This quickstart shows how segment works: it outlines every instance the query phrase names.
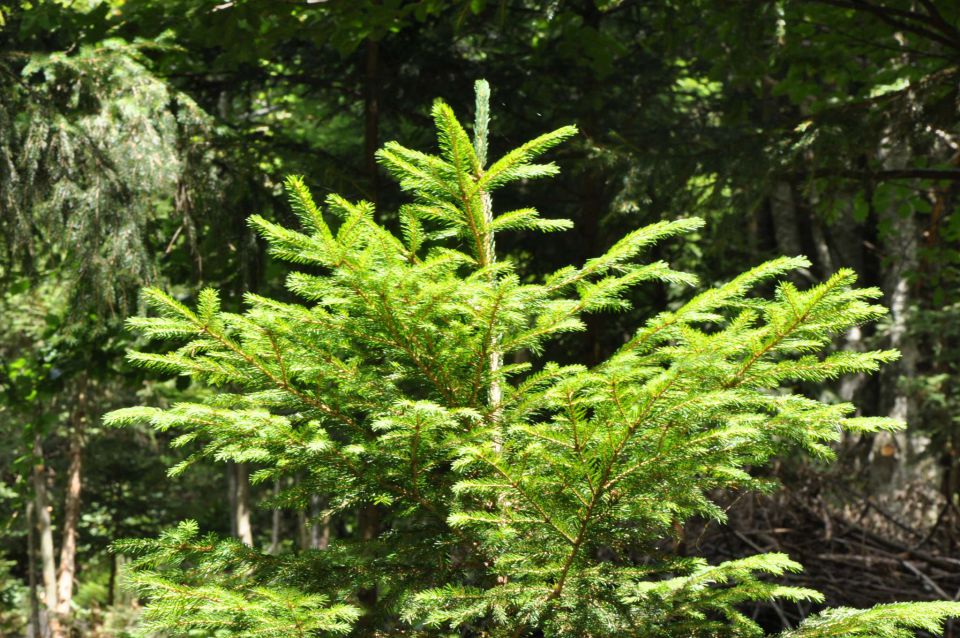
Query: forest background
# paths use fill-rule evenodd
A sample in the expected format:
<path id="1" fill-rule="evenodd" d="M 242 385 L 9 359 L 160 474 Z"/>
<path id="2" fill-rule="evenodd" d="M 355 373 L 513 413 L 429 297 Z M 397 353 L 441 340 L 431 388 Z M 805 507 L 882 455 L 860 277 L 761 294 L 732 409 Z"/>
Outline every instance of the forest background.
<path id="1" fill-rule="evenodd" d="M 958 599 L 960 563 L 956 558 L 960 512 L 960 298 L 960 4 L 947 0 L 771 0 L 715 1 L 357 0 L 13 0 L 0 9 L 0 635 L 23 635 L 40 582 L 58 582 L 43 603 L 71 612 L 83 635 L 119 635 L 136 616 L 139 604 L 121 585 L 124 557 L 108 550 L 115 539 L 148 537 L 187 518 L 260 547 L 322 547 L 337 531 L 307 510 L 295 516 L 264 506 L 279 485 L 249 483 L 251 467 L 199 465 L 173 479 L 165 473 L 192 452 L 153 430 L 103 428 L 102 414 L 133 402 L 163 406 L 201 391 L 186 380 L 162 381 L 127 366 L 123 353 L 137 344 L 122 320 L 139 309 L 138 289 L 156 283 L 189 300 L 203 286 L 216 286 L 230 309 L 247 289 L 283 297 L 281 271 L 243 221 L 253 212 L 291 226 L 293 217 L 280 190 L 284 176 L 301 173 L 318 197 L 330 191 L 374 202 L 387 225 L 401 197 L 380 175 L 373 153 L 386 141 L 399 138 L 415 149 L 431 145 L 430 100 L 440 95 L 461 113 L 471 110 L 473 80 L 486 77 L 494 88 L 495 143 L 510 148 L 536 132 L 574 123 L 582 134 L 555 154 L 565 178 L 549 185 L 529 184 L 509 196 L 576 223 L 575 230 L 543 239 L 506 240 L 500 251 L 545 271 L 600 253 L 624 233 L 654 221 L 698 214 L 708 222 L 693 241 L 658 250 L 658 256 L 714 285 L 775 254 L 808 255 L 813 265 L 794 282 L 804 287 L 846 266 L 858 271 L 864 284 L 881 287 L 890 313 L 883 323 L 850 332 L 835 345 L 839 349 L 899 348 L 903 358 L 878 376 L 804 388 L 820 396 L 854 401 L 865 415 L 894 415 L 910 425 L 903 434 L 845 436 L 833 467 L 785 458 L 773 470 L 785 487 L 770 496 L 725 497 L 730 523 L 690 525 L 676 531 L 675 550 L 721 560 L 761 551 L 784 551 L 807 567 L 791 580 L 824 591 L 829 604 L 863 606 L 890 600 Z M 633 312 L 592 317 L 587 332 L 565 338 L 550 354 L 557 361 L 599 362 L 613 350 L 641 317 L 678 301 L 664 285 L 635 293 Z M 795 625 L 809 608 L 773 604 L 757 610 L 773 628 Z"/>

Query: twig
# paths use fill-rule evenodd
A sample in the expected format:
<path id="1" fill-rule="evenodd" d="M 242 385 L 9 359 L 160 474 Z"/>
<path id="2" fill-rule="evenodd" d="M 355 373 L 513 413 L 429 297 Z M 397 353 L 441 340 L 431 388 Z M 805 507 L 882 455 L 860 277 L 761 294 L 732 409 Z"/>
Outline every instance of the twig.
<path id="1" fill-rule="evenodd" d="M 946 600 L 950 598 L 946 592 L 935 582 L 910 562 L 902 559 L 901 564 L 914 574 L 920 579 L 942 599 Z"/>

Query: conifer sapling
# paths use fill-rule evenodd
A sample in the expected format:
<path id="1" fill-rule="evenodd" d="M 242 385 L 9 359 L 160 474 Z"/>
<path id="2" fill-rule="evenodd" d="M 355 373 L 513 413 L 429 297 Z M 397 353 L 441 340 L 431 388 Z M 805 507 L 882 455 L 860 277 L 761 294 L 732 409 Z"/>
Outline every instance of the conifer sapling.
<path id="1" fill-rule="evenodd" d="M 130 326 L 147 337 L 180 344 L 165 353 L 131 352 L 130 361 L 162 373 L 187 375 L 215 390 L 205 402 L 124 409 L 108 415 L 110 424 L 141 422 L 178 433 L 173 444 L 197 450 L 174 474 L 199 458 L 252 464 L 255 482 L 282 481 L 276 505 L 303 511 L 317 494 L 340 532 L 324 550 L 288 551 L 275 556 L 198 530 L 190 521 L 154 540 L 123 541 L 117 550 L 136 555 L 132 579 L 148 603 L 142 629 L 176 635 L 297 636 L 406 634 L 424 636 L 756 636 L 763 632 L 740 608 L 747 601 L 820 601 L 816 591 L 776 584 L 776 577 L 801 567 L 782 554 L 757 555 L 716 565 L 673 555 L 667 542 L 675 526 L 695 516 L 724 520 L 724 512 L 708 497 L 713 490 L 765 488 L 750 472 L 781 452 L 799 448 L 826 459 L 841 432 L 872 432 L 900 427 L 889 419 L 854 417 L 852 404 L 826 404 L 791 391 L 791 385 L 874 371 L 897 356 L 894 351 L 830 352 L 832 337 L 883 315 L 876 289 L 854 288 L 855 273 L 843 269 L 821 284 L 801 291 L 783 277 L 809 263 L 800 256 L 772 260 L 648 319 L 617 352 L 593 367 L 543 361 L 544 346 L 561 335 L 583 331 L 585 315 L 629 309 L 628 291 L 653 282 L 695 286 L 695 277 L 641 257 L 654 243 L 698 229 L 701 219 L 666 220 L 631 232 L 601 255 L 533 281 L 496 250 L 496 234 L 516 231 L 551 232 L 570 228 L 570 221 L 544 218 L 532 207 L 496 213 L 494 193 L 511 183 L 554 176 L 559 169 L 539 157 L 577 132 L 570 126 L 539 136 L 488 164 L 488 87 L 479 81 L 473 139 L 442 100 L 432 106 L 440 153 L 432 155 L 389 142 L 377 156 L 412 200 L 399 208 L 397 233 L 376 222 L 373 205 L 332 195 L 319 207 L 300 178 L 287 179 L 288 198 L 303 227 L 298 232 L 254 215 L 249 224 L 268 242 L 273 256 L 301 267 L 288 275 L 285 286 L 300 302 L 289 303 L 248 293 L 243 314 L 224 311 L 214 290 L 202 290 L 195 310 L 154 288 L 144 293 L 154 316 L 130 319 Z M 947 602 L 830 610 L 807 620 L 789 636 L 901 636 L 916 628 L 934 632 L 960 605 Z M 362 539 L 356 512 L 375 508 L 380 521 L 377 537 Z"/>

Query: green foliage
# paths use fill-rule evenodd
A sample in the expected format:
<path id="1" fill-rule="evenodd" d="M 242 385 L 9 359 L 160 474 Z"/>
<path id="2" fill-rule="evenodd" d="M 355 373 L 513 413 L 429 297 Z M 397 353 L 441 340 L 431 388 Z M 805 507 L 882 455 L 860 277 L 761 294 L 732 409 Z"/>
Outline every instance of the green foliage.
<path id="1" fill-rule="evenodd" d="M 0 220 L 7 231 L 0 246 L 0 275 L 4 278 L 45 276 L 62 278 L 70 289 L 75 310 L 93 309 L 104 314 L 124 305 L 132 290 L 157 277 L 157 255 L 152 254 L 157 226 L 170 218 L 174 208 L 189 239 L 194 240 L 196 225 L 189 209 L 214 188 L 210 167 L 211 153 L 201 142 L 209 132 L 210 120 L 191 99 L 168 86 L 145 66 L 145 51 L 152 46 L 113 38 L 90 46 L 85 44 L 73 53 L 32 54 L 25 59 L 0 57 L 0 70 L 11 82 L 0 94 Z"/>
<path id="2" fill-rule="evenodd" d="M 831 609 L 809 618 L 796 630 L 783 634 L 783 638 L 822 638 L 838 636 L 846 636 L 880 638 L 905 638 L 914 635 L 915 629 L 934 634 L 942 633 L 944 620 L 960 613 L 960 603 L 943 601 L 923 604 L 899 603 L 880 605 L 867 610 L 841 608 Z"/>
<path id="3" fill-rule="evenodd" d="M 26 623 L 24 611 L 27 594 L 27 588 L 16 578 L 10 572 L 13 562 L 0 558 L 0 635 L 19 635 Z"/>
<path id="4" fill-rule="evenodd" d="M 854 288 L 855 274 L 847 269 L 804 291 L 781 279 L 809 262 L 799 257 L 774 259 L 647 320 L 614 354 L 595 366 L 559 365 L 540 356 L 550 340 L 583 330 L 587 315 L 631 308 L 629 293 L 642 283 L 693 284 L 694 278 L 662 262 L 644 263 L 639 257 L 656 242 L 700 228 L 697 218 L 662 222 L 629 233 L 600 256 L 539 278 L 494 255 L 496 233 L 510 228 L 557 230 L 566 224 L 544 220 L 532 209 L 494 215 L 491 192 L 511 182 L 552 175 L 557 167 L 533 160 L 574 133 L 569 126 L 539 137 L 486 166 L 484 87 L 480 85 L 480 116 L 474 141 L 442 101 L 433 106 L 441 155 L 430 155 L 389 142 L 378 157 L 415 200 L 402 208 L 399 235 L 375 221 L 373 205 L 330 195 L 321 210 L 299 178 L 287 180 L 287 192 L 304 229 L 297 232 L 254 215 L 250 220 L 276 257 L 304 267 L 286 278 L 289 291 L 304 301 L 295 304 L 248 293 L 243 314 L 223 311 L 216 291 L 203 290 L 195 310 L 154 288 L 144 294 L 153 316 L 130 319 L 130 326 L 148 337 L 178 342 L 171 351 L 131 353 L 131 362 L 160 373 L 186 375 L 219 389 L 209 400 L 160 408 L 128 408 L 107 416 L 110 425 L 146 422 L 160 430 L 173 429 L 203 457 L 254 464 L 254 481 L 298 476 L 350 532 L 326 550 L 272 557 L 230 541 L 198 536 L 196 525 L 186 524 L 155 541 L 123 544 L 121 550 L 139 554 L 136 583 L 150 602 L 148 628 L 183 635 L 189 628 L 212 627 L 231 635 L 267 635 L 310 618 L 299 636 L 343 632 L 363 607 L 355 632 L 365 635 L 402 628 L 417 635 L 546 635 L 753 636 L 761 630 L 737 609 L 746 601 L 819 599 L 814 591 L 773 585 L 766 579 L 800 567 L 781 555 L 763 555 L 713 566 L 677 558 L 665 547 L 676 526 L 694 517 L 725 518 L 709 495 L 716 490 L 761 489 L 770 485 L 753 474 L 776 454 L 801 448 L 826 459 L 843 431 L 874 432 L 901 426 L 890 419 L 854 417 L 851 404 L 827 404 L 792 392 L 793 384 L 873 371 L 898 355 L 892 351 L 826 353 L 833 337 L 884 314 L 875 289 Z M 798 634 L 864 635 L 904 627 L 930 628 L 954 606 L 877 607 L 848 622 L 841 610 L 809 622 Z M 354 524 L 354 509 L 379 511 L 378 534 Z M 287 490 L 277 501 L 306 510 L 305 490 Z"/>
<path id="5" fill-rule="evenodd" d="M 750 619 L 737 611 L 737 605 L 751 601 L 768 601 L 777 599 L 789 601 L 822 601 L 822 595 L 809 589 L 783 586 L 758 579 L 762 575 L 782 576 L 785 572 L 801 571 L 800 565 L 781 554 L 766 554 L 726 562 L 717 566 L 709 566 L 702 563 L 693 565 L 692 574 L 660 581 L 641 581 L 627 586 L 631 593 L 624 596 L 625 601 L 640 607 L 644 626 L 658 627 L 662 635 L 723 634 L 728 623 L 735 628 L 734 632 L 746 635 L 762 635 L 762 630 Z"/>
<path id="6" fill-rule="evenodd" d="M 196 523 L 190 521 L 164 533 L 157 540 L 118 542 L 116 550 L 140 555 L 134 563 L 131 584 L 153 601 L 143 616 L 138 630 L 143 636 L 175 625 L 181 634 L 194 630 L 247 638 L 286 636 L 300 638 L 322 634 L 342 634 L 347 632 L 358 615 L 357 609 L 348 605 L 331 605 L 325 595 L 306 594 L 281 586 L 264 574 L 251 571 L 258 568 L 257 557 L 251 549 L 236 541 L 218 539 L 212 535 L 200 537 Z M 255 585 L 260 580 L 268 581 L 269 586 Z"/>

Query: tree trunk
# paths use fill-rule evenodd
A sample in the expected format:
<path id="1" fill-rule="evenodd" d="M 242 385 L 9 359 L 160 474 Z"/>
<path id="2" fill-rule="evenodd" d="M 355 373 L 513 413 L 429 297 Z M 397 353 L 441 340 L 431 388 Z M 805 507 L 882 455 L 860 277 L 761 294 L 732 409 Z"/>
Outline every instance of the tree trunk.
<path id="1" fill-rule="evenodd" d="M 887 368 L 881 380 L 886 406 L 884 411 L 891 417 L 903 421 L 909 425 L 916 414 L 916 406 L 911 392 L 903 387 L 902 380 L 912 378 L 916 373 L 918 354 L 915 341 L 907 332 L 911 294 L 908 276 L 915 266 L 915 236 L 916 226 L 913 218 L 901 218 L 895 213 L 889 219 L 891 225 L 887 242 L 886 251 L 890 258 L 886 279 L 885 290 L 890 311 L 889 346 L 902 352 L 900 360 Z M 923 439 L 913 428 L 896 433 L 881 433 L 875 439 L 872 453 L 873 467 L 872 477 L 878 489 L 897 491 L 907 480 L 914 448 L 924 446 Z"/>
<path id="2" fill-rule="evenodd" d="M 297 523 L 299 546 L 302 550 L 314 549 L 323 550 L 328 548 L 331 536 L 330 516 L 320 516 L 324 503 L 320 496 L 311 494 L 309 511 L 300 510 L 297 514 Z M 362 524 L 365 515 L 361 509 L 359 516 Z"/>
<path id="3" fill-rule="evenodd" d="M 116 594 L 117 572 L 118 567 L 117 554 L 112 550 L 109 555 L 109 564 L 110 572 L 108 581 L 107 598 L 107 603 L 108 607 L 113 607 L 116 602 Z"/>
<path id="4" fill-rule="evenodd" d="M 235 463 L 229 462 L 227 466 L 227 473 L 228 487 L 227 485 L 229 513 L 230 533 L 232 538 L 238 538 L 237 518 L 236 514 L 237 508 L 237 475 Z"/>
<path id="5" fill-rule="evenodd" d="M 819 268 L 819 273 L 824 279 L 836 272 L 837 268 L 827 237 L 824 231 L 824 224 L 814 210 L 810 210 L 809 214 L 810 228 L 817 257 L 816 261 Z"/>
<path id="6" fill-rule="evenodd" d="M 54 543 L 45 465 L 41 437 L 38 433 L 34 440 L 34 461 L 33 482 L 38 531 L 40 539 L 40 546 L 41 566 L 44 590 L 44 603 L 47 614 L 47 624 L 49 635 L 53 638 L 62 638 L 64 634 L 56 614 L 57 604 L 57 584 Z"/>
<path id="7" fill-rule="evenodd" d="M 371 199 L 376 208 L 379 203 L 379 188 L 378 169 L 375 155 L 379 144 L 380 90 L 380 42 L 372 36 L 366 39 L 364 97 L 365 125 L 365 168 L 371 191 Z M 367 540 L 374 538 L 379 531 L 379 513 L 373 504 L 361 508 L 358 516 L 359 530 L 362 539 Z M 361 605 L 368 609 L 376 607 L 377 591 L 376 586 L 359 591 L 358 595 Z M 319 536 L 314 540 L 315 533 L 311 533 L 310 543 L 320 542 Z M 327 541 L 329 537 L 329 524 L 327 523 Z M 314 522 L 312 531 L 316 530 L 317 523 Z"/>
<path id="8" fill-rule="evenodd" d="M 85 410 L 87 395 L 87 384 L 85 379 L 81 378 L 71 416 L 71 428 L 69 448 L 69 464 L 64 505 L 64 516 L 58 578 L 57 614 L 61 621 L 67 621 L 71 614 L 73 588 L 75 577 L 77 544 L 82 488 L 82 467 L 84 443 L 84 428 L 86 417 Z"/>
<path id="9" fill-rule="evenodd" d="M 275 555 L 279 553 L 280 545 L 280 540 L 282 517 L 282 510 L 275 504 L 272 510 L 271 531 L 271 538 L 268 553 Z M 274 480 L 273 495 L 275 502 L 280 493 L 281 487 L 280 478 Z"/>
<path id="10" fill-rule="evenodd" d="M 589 165 L 580 176 L 578 196 L 581 218 L 577 225 L 581 253 L 580 260 L 582 264 L 602 251 L 603 243 L 601 236 L 601 221 L 609 206 L 605 192 L 604 177 L 601 171 Z M 603 359 L 605 354 L 602 343 L 602 338 L 609 318 L 599 313 L 589 313 L 582 317 L 587 329 L 581 341 L 585 347 L 581 355 L 583 362 L 591 366 L 595 365 Z M 595 129 L 592 117 L 586 117 L 583 126 L 584 136 L 593 142 Z"/>
<path id="11" fill-rule="evenodd" d="M 804 254 L 802 238 L 798 221 L 797 208 L 793 187 L 790 183 L 782 180 L 775 183 L 770 194 L 770 211 L 774 229 L 774 234 L 778 252 L 785 256 L 794 257 Z M 797 272 L 802 276 L 795 278 L 799 284 L 804 280 L 813 282 L 814 278 L 807 269 L 802 269 Z"/>
<path id="12" fill-rule="evenodd" d="M 378 536 L 380 529 L 380 512 L 376 505 L 371 504 L 361 508 L 358 517 L 358 528 L 360 539 L 365 542 L 369 542 L 373 540 Z M 377 608 L 378 596 L 378 589 L 376 583 L 370 587 L 361 589 L 358 593 L 358 600 L 362 608 L 369 614 L 373 614 Z"/>
<path id="13" fill-rule="evenodd" d="M 329 546 L 330 534 L 330 523 L 328 515 L 321 517 L 320 515 L 323 504 L 321 497 L 317 495 L 311 495 L 311 510 L 310 515 L 312 523 L 310 530 L 310 540 L 309 544 L 311 549 L 325 549 Z"/>
<path id="14" fill-rule="evenodd" d="M 26 506 L 27 534 L 28 547 L 27 552 L 30 617 L 27 634 L 28 638 L 41 638 L 41 628 L 39 602 L 37 594 L 36 554 L 36 525 L 33 502 L 28 501 Z"/>
<path id="15" fill-rule="evenodd" d="M 310 536 L 307 521 L 307 513 L 302 510 L 298 510 L 297 515 L 297 529 L 298 545 L 301 550 L 305 550 L 310 549 Z"/>
<path id="16" fill-rule="evenodd" d="M 136 603 L 136 598 L 125 584 L 124 578 L 126 560 L 124 554 L 113 554 L 114 564 L 113 562 L 114 596 L 114 606 L 122 608 L 128 608 Z"/>
<path id="17" fill-rule="evenodd" d="M 886 411 L 889 416 L 903 421 L 909 425 L 916 414 L 915 400 L 911 391 L 903 386 L 902 380 L 915 377 L 919 355 L 915 338 L 908 333 L 910 307 L 913 297 L 909 278 L 918 268 L 919 227 L 913 215 L 902 216 L 899 209 L 902 200 L 893 197 L 889 204 L 878 211 L 879 222 L 886 232 L 880 237 L 887 262 L 883 286 L 890 312 L 889 346 L 901 351 L 901 358 L 895 365 L 887 366 L 881 381 L 887 402 Z M 897 433 L 882 433 L 876 437 L 873 448 L 873 478 L 877 487 L 895 491 L 909 480 L 908 474 L 920 470 L 911 464 L 915 448 L 924 448 L 928 441 L 913 428 Z M 885 146 L 888 150 L 882 159 L 885 168 L 892 169 L 904 167 L 908 162 L 910 154 L 908 145 L 891 133 Z"/>
<path id="18" fill-rule="evenodd" d="M 247 463 L 238 463 L 234 465 L 236 493 L 235 491 L 234 519 L 236 523 L 236 537 L 243 543 L 249 546 L 253 546 L 253 537 L 250 513 L 250 492 L 249 469 Z"/>
<path id="19" fill-rule="evenodd" d="M 364 60 L 365 65 L 364 74 L 364 114 L 365 118 L 364 133 L 364 168 L 369 185 L 371 202 L 377 207 L 379 203 L 379 187 L 378 168 L 376 158 L 379 142 L 380 92 L 380 42 L 372 37 L 367 37 Z"/>

